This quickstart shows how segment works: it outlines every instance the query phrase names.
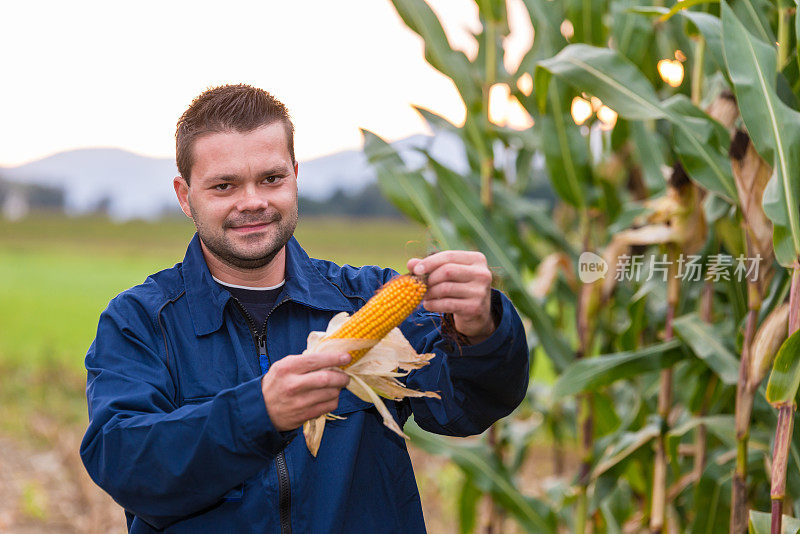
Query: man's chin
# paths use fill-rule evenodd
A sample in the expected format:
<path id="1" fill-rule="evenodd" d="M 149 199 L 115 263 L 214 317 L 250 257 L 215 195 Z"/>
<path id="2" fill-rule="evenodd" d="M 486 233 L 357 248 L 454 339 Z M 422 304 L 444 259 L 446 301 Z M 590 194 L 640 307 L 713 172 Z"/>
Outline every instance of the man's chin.
<path id="1" fill-rule="evenodd" d="M 246 252 L 238 251 L 230 251 L 226 254 L 217 256 L 228 264 L 241 269 L 257 269 L 263 267 L 272 262 L 280 251 L 280 249 L 276 251 L 264 251 L 256 253 L 250 251 Z"/>
<path id="2" fill-rule="evenodd" d="M 261 259 L 274 257 L 281 250 L 282 246 L 270 240 L 256 242 L 252 241 L 247 243 L 231 243 L 232 246 L 228 247 L 227 251 L 229 255 L 243 261 L 256 261 Z"/>

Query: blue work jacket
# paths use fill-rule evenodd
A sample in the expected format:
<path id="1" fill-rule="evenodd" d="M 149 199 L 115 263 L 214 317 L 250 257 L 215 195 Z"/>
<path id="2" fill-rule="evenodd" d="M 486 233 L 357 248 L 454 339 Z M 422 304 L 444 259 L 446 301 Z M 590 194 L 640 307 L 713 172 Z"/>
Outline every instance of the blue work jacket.
<path id="1" fill-rule="evenodd" d="M 285 283 L 263 329 L 253 329 L 236 300 L 213 281 L 195 234 L 183 262 L 148 277 L 145 282 L 118 295 L 101 314 L 97 334 L 86 356 L 89 425 L 79 452 L 91 478 L 125 509 L 129 532 L 219 533 L 416 533 L 425 531 L 419 493 L 404 440 L 386 428 L 374 406 L 343 390 L 335 413 L 347 418 L 328 422 L 317 458 L 311 457 L 300 430 L 279 433 L 271 423 L 262 394 L 261 378 L 271 364 L 287 355 L 302 353 L 311 330 L 324 330 L 332 316 L 341 311 L 354 312 L 396 272 L 372 266 L 358 268 L 310 258 L 293 237 L 287 245 Z M 519 405 L 528 386 L 529 354 L 521 319 L 508 299 L 495 289 L 491 298 L 500 323 L 492 336 L 477 345 L 460 346 L 440 332 L 440 316 L 418 308 L 400 328 L 418 352 L 436 352 L 430 364 L 403 379 L 413 389 L 439 392 L 442 399 L 420 398 L 386 403 L 401 427 L 412 414 L 420 427 L 439 434 L 462 436 L 478 434 Z"/>

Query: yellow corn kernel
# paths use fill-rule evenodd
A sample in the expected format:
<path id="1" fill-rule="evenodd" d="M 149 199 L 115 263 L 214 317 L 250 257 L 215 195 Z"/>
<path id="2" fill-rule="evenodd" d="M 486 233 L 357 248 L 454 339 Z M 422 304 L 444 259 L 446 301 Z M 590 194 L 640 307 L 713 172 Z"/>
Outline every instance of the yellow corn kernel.
<path id="1" fill-rule="evenodd" d="M 383 339 L 393 328 L 398 326 L 409 316 L 422 300 L 427 288 L 424 280 L 412 275 L 403 275 L 394 278 L 381 287 L 367 303 L 347 320 L 341 327 L 327 338 Z M 348 366 L 353 364 L 365 354 L 369 349 L 365 348 L 350 351 L 352 359 Z"/>

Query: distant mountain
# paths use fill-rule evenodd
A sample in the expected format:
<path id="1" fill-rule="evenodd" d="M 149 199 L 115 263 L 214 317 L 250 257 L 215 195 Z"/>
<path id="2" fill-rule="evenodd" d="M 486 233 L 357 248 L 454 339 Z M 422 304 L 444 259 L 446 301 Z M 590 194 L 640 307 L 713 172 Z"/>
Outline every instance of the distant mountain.
<path id="1" fill-rule="evenodd" d="M 171 180 L 177 173 L 174 159 L 146 157 L 120 149 L 110 148 L 90 148 L 62 152 L 18 167 L 0 168 L 0 176 L 8 181 L 48 186 L 64 189 L 66 212 L 76 214 L 95 210 L 102 205 L 115 219 L 154 218 L 178 208 Z M 361 150 L 348 150 L 317 158 L 300 162 L 298 183 L 299 195 L 317 201 L 326 200 L 338 191 L 348 194 L 356 193 L 376 179 Z M 452 135 L 440 134 L 435 137 L 416 135 L 391 143 L 407 163 L 414 165 L 422 164 L 422 155 L 413 149 L 425 146 L 441 161 L 457 170 L 464 170 L 467 165 L 463 145 Z"/>

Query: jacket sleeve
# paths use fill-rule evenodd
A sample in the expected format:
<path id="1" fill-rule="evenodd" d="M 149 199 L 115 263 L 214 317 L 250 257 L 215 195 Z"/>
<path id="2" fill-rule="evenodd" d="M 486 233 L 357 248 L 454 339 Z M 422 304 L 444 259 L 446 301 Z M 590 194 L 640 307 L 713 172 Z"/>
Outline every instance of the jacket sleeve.
<path id="1" fill-rule="evenodd" d="M 81 458 L 92 479 L 126 509 L 157 528 L 162 528 L 181 518 L 209 507 L 221 500 L 224 494 L 242 484 L 245 479 L 255 474 L 287 444 L 295 434 L 278 432 L 271 423 L 263 399 L 259 377 L 220 392 L 206 402 L 178 407 L 175 400 L 176 392 L 168 365 L 164 341 L 153 319 L 144 311 L 142 306 L 123 295 L 114 300 L 100 317 L 97 335 L 86 356 L 89 425 L 80 448 Z"/>
<path id="2" fill-rule="evenodd" d="M 481 433 L 499 419 L 509 414 L 520 404 L 526 393 L 529 379 L 529 350 L 521 319 L 509 299 L 498 290 L 492 288 L 492 310 L 498 321 L 497 328 L 489 338 L 475 345 L 458 344 L 453 338 L 442 333 L 441 316 L 420 308 L 400 327 L 418 353 L 435 353 L 436 357 L 425 367 L 411 372 L 406 378 L 406 385 L 412 389 L 438 392 L 442 399 L 422 398 L 409 398 L 405 400 L 417 423 L 423 429 L 440 434 L 456 436 L 467 436 Z"/>

